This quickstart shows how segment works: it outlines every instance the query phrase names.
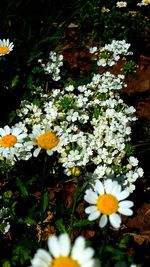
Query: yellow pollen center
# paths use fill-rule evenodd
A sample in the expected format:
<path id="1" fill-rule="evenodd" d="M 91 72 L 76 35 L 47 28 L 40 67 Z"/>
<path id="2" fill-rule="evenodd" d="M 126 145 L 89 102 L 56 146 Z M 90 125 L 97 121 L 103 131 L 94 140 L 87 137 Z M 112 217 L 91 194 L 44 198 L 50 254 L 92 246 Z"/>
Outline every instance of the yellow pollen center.
<path id="1" fill-rule="evenodd" d="M 9 52 L 9 48 L 6 46 L 1 46 L 0 49 L 0 54 L 7 54 Z"/>
<path id="2" fill-rule="evenodd" d="M 47 150 L 49 150 L 57 146 L 59 142 L 59 141 L 57 137 L 54 133 L 50 132 L 46 132 L 42 134 L 38 137 L 37 142 L 38 146 L 39 146 L 44 149 Z"/>
<path id="3" fill-rule="evenodd" d="M 1 138 L 0 139 L 0 146 L 3 147 L 12 147 L 16 144 L 17 140 L 17 138 L 13 135 L 9 134 L 7 135 L 6 135 Z"/>
<path id="4" fill-rule="evenodd" d="M 73 259 L 69 257 L 60 256 L 60 257 L 54 259 L 52 263 L 49 267 L 81 267 L 76 260 Z"/>
<path id="5" fill-rule="evenodd" d="M 97 201 L 97 208 L 98 208 L 100 212 L 106 215 L 110 215 L 114 213 L 118 210 L 118 201 L 115 196 L 114 196 L 110 194 L 106 194 L 99 196 L 99 197 Z"/>

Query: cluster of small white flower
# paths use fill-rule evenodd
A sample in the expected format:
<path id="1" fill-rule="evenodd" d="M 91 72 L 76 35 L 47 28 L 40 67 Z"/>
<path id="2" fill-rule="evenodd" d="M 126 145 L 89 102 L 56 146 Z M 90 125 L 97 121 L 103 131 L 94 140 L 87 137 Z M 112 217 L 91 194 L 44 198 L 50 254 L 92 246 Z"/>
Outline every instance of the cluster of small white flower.
<path id="1" fill-rule="evenodd" d="M 18 115 L 24 122 L 24 126 L 22 129 L 27 127 L 32 133 L 29 134 L 30 141 L 26 143 L 30 147 L 36 147 L 33 155 L 36 156 L 40 153 L 41 149 L 45 149 L 49 156 L 56 150 L 59 154 L 59 160 L 64 168 L 67 175 L 72 175 L 72 168 L 77 166 L 81 168 L 86 169 L 87 164 L 92 164 L 96 167 L 94 173 L 98 179 L 102 179 L 105 175 L 115 173 L 116 167 L 121 166 L 126 154 L 126 143 L 130 141 L 131 129 L 130 124 L 136 120 L 134 107 L 126 105 L 120 97 L 117 91 L 122 88 L 125 76 L 121 75 L 116 76 L 108 72 L 101 74 L 94 74 L 91 82 L 86 85 L 79 86 L 76 88 L 72 85 L 68 85 L 62 90 L 58 89 L 54 89 L 49 96 L 43 94 L 40 108 L 24 100 L 21 104 L 21 109 L 17 111 Z M 130 192 L 134 190 L 132 184 L 137 178 L 143 176 L 136 164 L 137 160 L 131 157 L 124 167 L 125 179 L 124 186 L 128 188 Z M 134 178 L 129 176 L 134 173 Z M 56 135 L 50 136 L 50 132 Z"/>
<path id="2" fill-rule="evenodd" d="M 107 67 L 105 66 L 110 66 L 110 67 L 116 64 L 116 62 L 120 60 L 121 58 L 126 56 L 128 55 L 132 55 L 132 52 L 128 51 L 130 47 L 130 45 L 128 42 L 127 44 L 125 40 L 118 41 L 120 40 L 113 40 L 111 44 L 106 44 L 104 47 L 100 48 L 94 47 L 89 49 L 90 53 L 94 54 L 94 58 L 97 62 L 97 65 L 100 66 Z"/>
<path id="3" fill-rule="evenodd" d="M 52 75 L 52 79 L 55 81 L 57 81 L 61 79 L 60 74 L 60 68 L 63 64 L 63 55 L 60 55 L 53 51 L 52 50 L 49 54 L 49 60 L 48 62 L 44 67 L 45 72 L 50 74 Z"/>
<path id="4" fill-rule="evenodd" d="M 16 124 L 11 128 L 7 126 L 0 128 L 0 156 L 9 160 L 23 159 L 26 160 L 32 156 L 37 157 L 44 149 L 50 157 L 55 152 L 59 154 L 58 160 L 64 168 L 65 175 L 72 176 L 72 169 L 77 167 L 86 172 L 90 164 L 97 179 L 102 179 L 108 175 L 112 174 L 116 176 L 123 175 L 124 179 L 122 182 L 122 186 L 132 192 L 135 188 L 134 184 L 138 177 L 142 177 L 143 173 L 142 169 L 138 167 L 138 160 L 132 156 L 127 158 L 126 153 L 126 149 L 131 140 L 131 123 L 136 120 L 134 107 L 126 105 L 117 92 L 124 86 L 124 75 L 115 76 L 109 72 L 105 72 L 102 74 L 94 74 L 90 83 L 83 85 L 75 86 L 71 84 L 67 85 L 62 89 L 53 89 L 49 95 L 40 93 L 39 96 L 38 106 L 28 101 L 22 101 L 20 109 L 16 111 L 21 121 Z M 116 54 L 117 46 L 119 50 L 118 54 L 128 54 L 129 44 L 125 44 L 125 41 L 114 41 L 113 45 L 104 46 L 110 51 Z"/>

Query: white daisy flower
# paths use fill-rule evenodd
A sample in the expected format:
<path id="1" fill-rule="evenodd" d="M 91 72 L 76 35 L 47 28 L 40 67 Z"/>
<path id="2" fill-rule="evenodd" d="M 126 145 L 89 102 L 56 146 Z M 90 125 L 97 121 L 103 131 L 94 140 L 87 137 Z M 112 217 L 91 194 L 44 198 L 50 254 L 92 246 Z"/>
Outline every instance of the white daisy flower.
<path id="1" fill-rule="evenodd" d="M 84 198 L 85 202 L 86 201 L 91 205 L 85 209 L 85 213 L 89 214 L 88 218 L 90 221 L 98 219 L 100 216 L 99 225 L 101 228 L 105 226 L 108 221 L 108 217 L 111 224 L 114 228 L 119 228 L 121 223 L 121 218 L 119 214 L 118 213 L 129 216 L 133 214 L 133 212 L 130 208 L 133 206 L 133 202 L 127 200 L 123 201 L 121 201 L 125 199 L 129 196 L 129 192 L 126 190 L 121 191 L 121 187 L 118 183 L 117 181 L 112 181 L 111 179 L 107 179 L 103 183 L 98 180 L 97 180 L 93 186 L 93 189 L 90 189 L 86 190 Z"/>
<path id="2" fill-rule="evenodd" d="M 23 131 L 23 129 L 15 127 L 10 128 L 7 124 L 4 128 L 0 128 L 0 155 L 8 159 L 12 157 L 18 153 L 18 150 L 22 149 L 24 146 L 24 140 L 27 136 L 27 133 Z"/>
<path id="3" fill-rule="evenodd" d="M 14 46 L 13 42 L 9 42 L 9 39 L 5 39 L 1 40 L 0 38 L 0 56 L 2 56 L 10 53 L 10 51 L 12 51 Z"/>
<path id="4" fill-rule="evenodd" d="M 93 258 L 94 253 L 94 249 L 90 247 L 85 247 L 85 241 L 84 237 L 80 236 L 75 240 L 74 244 L 71 249 L 71 241 L 67 233 L 63 233 L 65 234 L 61 234 L 59 237 L 53 236 L 49 237 L 48 242 L 48 244 L 49 252 L 43 249 L 38 249 L 36 253 L 31 261 L 31 267 L 98 267 L 99 263 Z"/>
<path id="5" fill-rule="evenodd" d="M 42 149 L 46 150 L 46 151 L 48 155 L 52 155 L 54 151 L 58 150 L 57 149 L 57 146 L 59 142 L 59 138 L 57 136 L 52 130 L 45 128 L 46 129 L 41 129 L 40 125 L 36 125 L 33 129 L 33 131 L 31 135 L 30 134 L 31 142 L 28 142 L 32 144 L 32 145 L 36 145 L 37 147 L 34 151 L 33 156 L 36 157 L 38 156 L 41 150 Z"/>

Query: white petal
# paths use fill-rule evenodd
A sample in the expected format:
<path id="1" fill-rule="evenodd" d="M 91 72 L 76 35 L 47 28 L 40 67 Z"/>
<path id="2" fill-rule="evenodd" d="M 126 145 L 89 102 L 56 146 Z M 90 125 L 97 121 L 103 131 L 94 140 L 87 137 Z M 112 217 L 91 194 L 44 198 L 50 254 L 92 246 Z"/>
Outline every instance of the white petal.
<path id="1" fill-rule="evenodd" d="M 80 254 L 81 256 L 85 246 L 85 240 L 84 238 L 80 236 L 81 237 L 79 237 L 76 239 L 71 252 L 71 257 L 74 259 L 78 260 L 79 257 L 80 259 Z"/>
<path id="2" fill-rule="evenodd" d="M 46 152 L 50 157 L 53 153 L 53 150 L 46 150 Z"/>
<path id="3" fill-rule="evenodd" d="M 114 213 L 110 215 L 109 216 L 109 220 L 111 224 L 114 228 L 119 228 L 121 223 L 121 219 L 119 215 L 115 213 Z"/>
<path id="4" fill-rule="evenodd" d="M 121 189 L 121 186 L 118 184 L 112 188 L 111 194 L 115 196 L 120 193 Z"/>
<path id="5" fill-rule="evenodd" d="M 12 134 L 16 136 L 17 136 L 23 131 L 19 128 L 15 128 L 12 130 Z"/>
<path id="6" fill-rule="evenodd" d="M 36 157 L 39 155 L 41 148 L 39 147 L 35 149 L 33 153 L 33 156 Z"/>
<path id="7" fill-rule="evenodd" d="M 90 260 L 93 256 L 94 254 L 94 249 L 89 247 L 87 248 L 85 248 L 80 258 L 79 260 L 78 258 L 79 263 L 83 264 Z"/>
<path id="8" fill-rule="evenodd" d="M 126 200 L 124 201 L 119 202 L 119 207 L 121 208 L 125 207 L 123 208 L 129 208 L 133 207 L 134 204 L 133 201 Z"/>
<path id="9" fill-rule="evenodd" d="M 85 213 L 89 214 L 94 212 L 97 211 L 97 207 L 94 205 L 92 206 L 90 206 L 85 209 Z"/>
<path id="10" fill-rule="evenodd" d="M 108 219 L 106 215 L 104 214 L 103 214 L 100 219 L 99 224 L 99 225 L 102 229 L 107 223 Z"/>
<path id="11" fill-rule="evenodd" d="M 4 128 L 6 134 L 10 134 L 11 130 L 9 126 L 6 125 Z"/>
<path id="12" fill-rule="evenodd" d="M 118 194 L 116 194 L 116 196 L 117 200 L 121 200 L 126 199 L 129 195 L 130 193 L 126 190 L 123 191 Z"/>
<path id="13" fill-rule="evenodd" d="M 92 259 L 91 260 L 83 264 L 82 267 L 95 267 L 95 263 L 94 265 L 95 261 L 96 260 Z"/>
<path id="14" fill-rule="evenodd" d="M 16 143 L 15 146 L 17 148 L 18 148 L 23 146 L 24 145 L 20 143 Z"/>
<path id="15" fill-rule="evenodd" d="M 105 192 L 109 194 L 111 192 L 112 188 L 112 180 L 110 179 L 108 179 L 104 181 Z"/>
<path id="16" fill-rule="evenodd" d="M 92 213 L 88 216 L 89 221 L 91 221 L 95 220 L 100 216 L 100 212 L 98 210 Z"/>
<path id="17" fill-rule="evenodd" d="M 42 249 L 38 249 L 34 257 L 38 257 L 39 258 L 45 262 L 46 262 L 49 266 L 52 260 L 51 256 L 50 255 L 46 250 Z"/>
<path id="18" fill-rule="evenodd" d="M 31 260 L 32 266 L 39 267 L 48 267 L 47 263 L 39 258 L 37 257 L 36 257 Z"/>
<path id="19" fill-rule="evenodd" d="M 56 236 L 51 236 L 50 238 L 49 236 L 48 242 L 48 246 L 49 250 L 53 257 L 59 257 L 60 255 L 60 248 L 58 240 Z"/>
<path id="20" fill-rule="evenodd" d="M 27 137 L 27 134 L 25 133 L 23 133 L 19 135 L 18 134 L 17 138 L 19 141 Z"/>
<path id="21" fill-rule="evenodd" d="M 102 183 L 98 180 L 97 179 L 95 187 L 97 192 L 98 192 L 99 195 L 103 195 L 104 193 L 104 187 Z"/>
<path id="22" fill-rule="evenodd" d="M 131 209 L 123 207 L 120 207 L 118 210 L 118 212 L 122 214 L 127 216 L 131 216 L 133 213 L 133 211 Z"/>
<path id="23" fill-rule="evenodd" d="M 6 134 L 3 128 L 0 128 L 0 134 L 1 136 L 5 136 Z"/>
<path id="24" fill-rule="evenodd" d="M 86 194 L 85 193 L 84 200 L 86 201 L 90 204 L 96 204 L 98 196 L 97 195 L 95 192 L 91 192 Z"/>
<path id="25" fill-rule="evenodd" d="M 66 234 L 62 234 L 59 236 L 59 240 L 60 252 L 61 256 L 68 256 L 70 252 L 71 244 L 70 239 L 68 235 L 69 234 L 64 233 Z"/>
<path id="26" fill-rule="evenodd" d="M 46 132 L 40 128 L 40 126 L 37 127 L 35 127 L 34 130 L 34 134 L 38 135 L 36 136 L 38 137 L 42 134 L 44 134 Z"/>

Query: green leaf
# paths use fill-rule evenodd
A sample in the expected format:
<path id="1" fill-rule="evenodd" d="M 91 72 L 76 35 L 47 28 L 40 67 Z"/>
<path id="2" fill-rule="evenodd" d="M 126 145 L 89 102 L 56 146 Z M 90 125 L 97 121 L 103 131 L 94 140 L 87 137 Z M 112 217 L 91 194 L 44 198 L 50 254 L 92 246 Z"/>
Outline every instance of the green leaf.
<path id="1" fill-rule="evenodd" d="M 14 87 L 18 84 L 19 80 L 19 75 L 16 75 L 13 79 L 11 83 L 11 86 Z"/>
<path id="2" fill-rule="evenodd" d="M 45 212 L 48 206 L 49 200 L 48 192 L 47 191 L 43 194 L 42 199 L 42 211 Z"/>
<path id="3" fill-rule="evenodd" d="M 95 223 L 93 222 L 92 222 L 87 219 L 82 219 L 73 223 L 73 227 L 83 227 L 88 225 L 92 225 Z"/>
<path id="4" fill-rule="evenodd" d="M 25 218 L 21 218 L 17 221 L 20 223 L 26 224 L 29 225 L 36 225 L 37 223 L 34 219 L 27 217 Z"/>
<path id="5" fill-rule="evenodd" d="M 56 227 L 60 233 L 62 233 L 66 232 L 66 231 L 62 217 L 61 219 L 58 219 L 55 223 Z"/>
<path id="6" fill-rule="evenodd" d="M 25 185 L 21 179 L 17 177 L 16 180 L 16 184 L 18 187 L 21 193 L 21 194 L 23 197 L 27 197 L 29 195 L 28 192 L 28 191 Z"/>

